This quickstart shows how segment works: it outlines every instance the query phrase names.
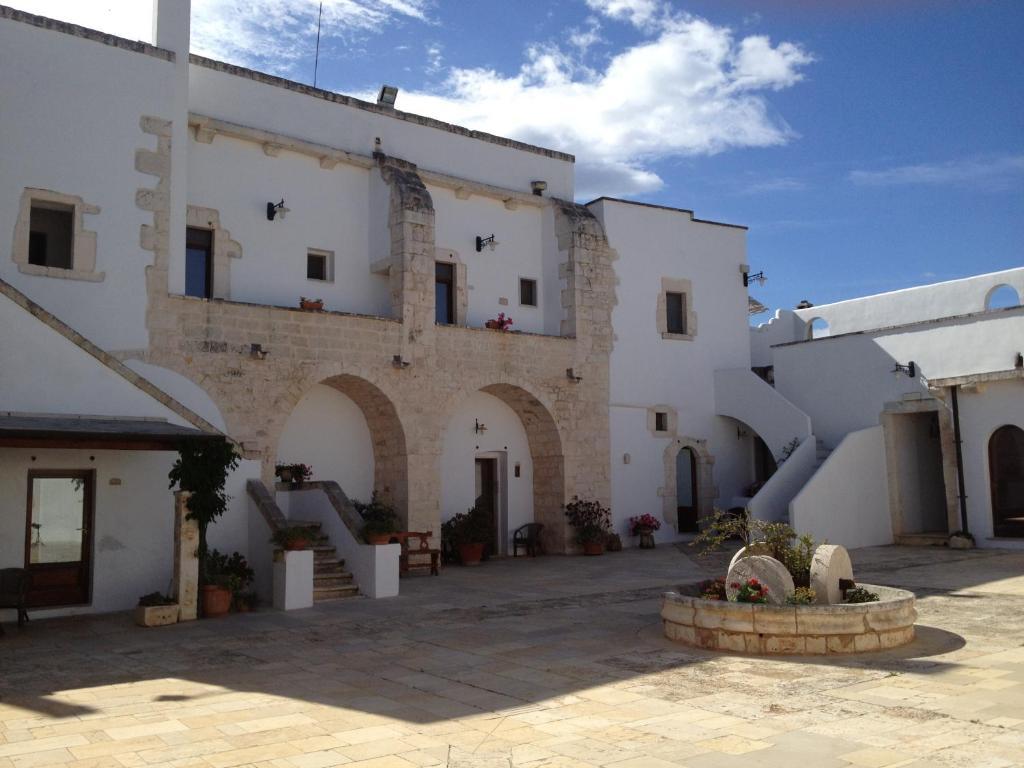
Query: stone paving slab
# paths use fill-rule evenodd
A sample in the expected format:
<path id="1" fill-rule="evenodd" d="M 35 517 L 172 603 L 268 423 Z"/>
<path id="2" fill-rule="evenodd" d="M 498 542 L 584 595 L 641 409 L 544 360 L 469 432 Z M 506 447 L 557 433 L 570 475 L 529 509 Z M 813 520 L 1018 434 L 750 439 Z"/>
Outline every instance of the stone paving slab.
<path id="1" fill-rule="evenodd" d="M 0 768 L 179 766 L 288 768 L 422 766 L 565 768 L 846 766 L 968 768 L 1024 766 L 1024 553 L 887 547 L 852 551 L 855 579 L 910 589 L 918 594 L 919 637 L 911 646 L 884 653 L 835 658 L 762 658 L 698 651 L 664 639 L 658 617 L 661 592 L 724 570 L 729 552 L 700 562 L 683 546 L 587 558 L 552 557 L 495 561 L 474 569 L 448 568 L 438 578 L 416 577 L 402 581 L 402 596 L 388 601 L 346 600 L 288 614 L 266 611 L 156 629 L 137 629 L 126 614 L 39 621 L 0 638 Z"/>

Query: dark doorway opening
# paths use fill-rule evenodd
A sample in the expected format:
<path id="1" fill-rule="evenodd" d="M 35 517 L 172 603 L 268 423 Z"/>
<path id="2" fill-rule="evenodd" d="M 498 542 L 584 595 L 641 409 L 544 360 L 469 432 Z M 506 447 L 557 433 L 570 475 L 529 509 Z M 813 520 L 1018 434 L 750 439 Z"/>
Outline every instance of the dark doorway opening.
<path id="1" fill-rule="evenodd" d="M 679 532 L 698 532 L 698 486 L 696 457 L 690 448 L 681 448 L 676 457 L 677 528 Z"/>
<path id="2" fill-rule="evenodd" d="M 27 603 L 33 607 L 85 604 L 89 602 L 91 590 L 91 535 L 94 513 L 94 471 L 34 470 L 28 473 L 27 514 L 25 552 L 25 566 L 32 579 Z"/>
<path id="3" fill-rule="evenodd" d="M 498 470 L 498 458 L 477 458 L 475 462 L 476 468 L 476 506 L 488 518 L 491 534 L 485 550 L 485 556 L 502 554 L 501 542 Z"/>
<path id="4" fill-rule="evenodd" d="M 989 464 L 994 533 L 996 537 L 1024 537 L 1024 430 L 1013 425 L 1007 425 L 995 430 L 989 442 Z"/>

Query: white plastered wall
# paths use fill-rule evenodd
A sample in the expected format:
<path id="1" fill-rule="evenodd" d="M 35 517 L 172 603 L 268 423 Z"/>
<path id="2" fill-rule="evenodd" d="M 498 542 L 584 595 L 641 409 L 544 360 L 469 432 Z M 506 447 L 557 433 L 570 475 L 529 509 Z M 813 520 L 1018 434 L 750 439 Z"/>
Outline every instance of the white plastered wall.
<path id="1" fill-rule="evenodd" d="M 0 82 L 0 104 L 4 105 L 0 129 L 0 216 L 0 276 L 105 349 L 140 349 L 147 344 L 145 320 L 146 297 L 144 268 L 152 262 L 152 254 L 140 248 L 140 225 L 152 222 L 152 214 L 135 207 L 135 195 L 138 188 L 154 186 L 156 178 L 135 171 L 136 149 L 156 149 L 156 139 L 141 132 L 139 119 L 144 115 L 173 120 L 174 67 L 166 60 L 14 21 L 0 19 L 0 49 L 3 53 L 4 75 Z M 96 233 L 96 272 L 105 273 L 100 282 L 21 274 L 9 251 L 22 192 L 28 186 L 81 197 L 86 204 L 100 207 L 99 214 L 84 216 L 83 227 Z M 14 105 L 32 105 L 29 110 Z"/>
<path id="2" fill-rule="evenodd" d="M 510 543 L 512 532 L 521 525 L 533 521 L 533 467 L 527 435 L 518 415 L 499 399 L 483 392 L 476 392 L 460 405 L 450 420 L 444 433 L 441 460 L 441 520 L 445 521 L 473 506 L 476 500 L 475 458 L 483 454 L 489 454 L 488 458 L 497 458 L 499 454 L 503 455 L 507 473 L 499 478 L 499 486 L 504 482 L 507 492 L 507 536 Z M 477 433 L 474 427 L 478 421 L 487 427 L 485 432 Z M 520 466 L 520 476 L 515 478 L 514 469 L 517 462 Z"/>

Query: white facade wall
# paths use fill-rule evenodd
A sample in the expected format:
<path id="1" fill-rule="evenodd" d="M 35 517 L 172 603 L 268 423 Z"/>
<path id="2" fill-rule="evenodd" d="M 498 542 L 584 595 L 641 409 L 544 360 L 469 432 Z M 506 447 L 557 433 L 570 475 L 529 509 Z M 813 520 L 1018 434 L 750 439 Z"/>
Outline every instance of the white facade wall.
<path id="1" fill-rule="evenodd" d="M 475 461 L 477 457 L 498 459 L 499 477 L 499 495 L 504 498 L 507 511 L 506 537 L 511 554 L 511 534 L 520 526 L 533 520 L 533 465 L 527 435 L 517 414 L 498 398 L 483 392 L 476 392 L 460 405 L 444 432 L 440 471 L 441 477 L 442 522 L 475 505 L 477 496 L 476 491 Z M 477 421 L 487 427 L 485 432 L 477 433 L 475 428 Z M 520 477 L 515 477 L 515 464 L 520 466 Z"/>
<path id="2" fill-rule="evenodd" d="M 715 496 L 726 505 L 752 481 L 752 438 L 738 436 L 739 422 L 716 416 L 714 370 L 750 367 L 750 345 L 747 318 L 747 296 L 739 267 L 746 262 L 746 231 L 742 228 L 695 221 L 688 212 L 602 199 L 588 205 L 604 225 L 610 243 L 620 256 L 614 265 L 619 282 L 613 320 L 615 340 L 611 361 L 612 508 L 617 532 L 625 533 L 629 517 L 650 513 L 662 519 L 663 499 L 659 492 L 666 484 L 665 450 L 677 436 L 707 441 L 707 450 L 714 458 Z M 663 339 L 658 327 L 658 304 L 663 278 L 691 280 L 690 306 L 696 314 L 696 334 L 692 340 Z M 676 412 L 679 424 L 673 434 L 657 435 L 648 428 L 648 409 L 664 405 Z M 664 525 L 658 536 L 666 540 L 676 535 L 671 525 Z"/>
<path id="3" fill-rule="evenodd" d="M 156 139 L 140 131 L 141 115 L 173 119 L 174 65 L 165 59 L 0 18 L 0 46 L 4 75 L 0 80 L 0 146 L 0 233 L 6 249 L 0 254 L 0 276 L 106 350 L 140 349 L 146 346 L 144 269 L 152 260 L 152 254 L 140 248 L 140 225 L 152 222 L 152 214 L 135 207 L 136 189 L 154 186 L 154 177 L 135 171 L 136 149 L 156 149 Z M 101 282 L 22 274 L 9 250 L 24 188 L 38 188 L 81 197 L 85 203 L 101 208 L 97 215 L 84 215 L 84 229 L 96 232 L 96 272 L 105 274 Z"/>

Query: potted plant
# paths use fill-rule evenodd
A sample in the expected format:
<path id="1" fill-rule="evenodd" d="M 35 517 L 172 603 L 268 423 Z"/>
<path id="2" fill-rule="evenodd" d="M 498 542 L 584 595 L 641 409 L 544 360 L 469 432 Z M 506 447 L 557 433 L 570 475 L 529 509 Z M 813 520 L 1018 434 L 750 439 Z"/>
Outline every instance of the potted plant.
<path id="1" fill-rule="evenodd" d="M 513 324 L 513 320 L 505 315 L 502 311 L 496 318 L 485 321 L 485 327 L 493 330 L 506 331 Z"/>
<path id="2" fill-rule="evenodd" d="M 576 531 L 576 542 L 582 546 L 584 554 L 590 556 L 595 556 L 603 553 L 607 537 L 611 529 L 611 510 L 595 500 L 583 500 L 575 495 L 570 503 L 565 505 L 565 514 L 570 524 Z"/>
<path id="3" fill-rule="evenodd" d="M 300 309 L 310 311 L 322 311 L 324 306 L 323 300 L 318 298 L 314 298 L 300 297 Z"/>
<path id="4" fill-rule="evenodd" d="M 252 590 L 247 590 L 239 593 L 235 597 L 235 607 L 238 612 L 242 613 L 254 611 L 258 605 L 259 601 L 257 594 Z"/>
<path id="5" fill-rule="evenodd" d="M 157 592 L 153 592 L 140 597 L 134 616 L 136 624 L 146 627 L 163 626 L 177 623 L 179 616 L 179 608 L 176 598 Z"/>
<path id="6" fill-rule="evenodd" d="M 204 616 L 209 617 L 221 616 L 229 612 L 233 601 L 237 596 L 244 593 L 253 580 L 254 573 L 243 556 L 236 551 L 229 556 L 214 550 L 206 558 L 204 570 L 207 575 L 207 583 L 202 587 L 203 609 Z"/>
<path id="7" fill-rule="evenodd" d="M 442 524 L 442 539 L 451 543 L 458 553 L 460 562 L 467 566 L 474 566 L 479 565 L 483 557 L 486 544 L 491 538 L 491 523 L 485 512 L 477 507 L 471 507 L 464 513 L 458 513 Z"/>
<path id="8" fill-rule="evenodd" d="M 308 549 L 318 536 L 318 532 L 315 528 L 307 526 L 290 526 L 275 531 L 270 541 L 286 551 L 298 551 Z"/>
<path id="9" fill-rule="evenodd" d="M 399 518 L 395 508 L 383 500 L 375 490 L 368 503 L 353 500 L 353 505 L 363 520 L 362 534 L 367 543 L 380 545 L 389 543 L 393 534 L 398 530 Z"/>
<path id="10" fill-rule="evenodd" d="M 290 483 L 295 488 L 311 478 L 312 474 L 312 470 L 311 466 L 303 463 L 291 463 L 289 464 L 279 463 L 275 465 L 275 475 L 284 483 Z"/>
<path id="11" fill-rule="evenodd" d="M 639 548 L 655 548 L 655 544 L 653 532 L 659 530 L 661 526 L 661 522 L 656 518 L 649 514 L 629 518 L 630 535 L 635 537 L 640 536 Z"/>

